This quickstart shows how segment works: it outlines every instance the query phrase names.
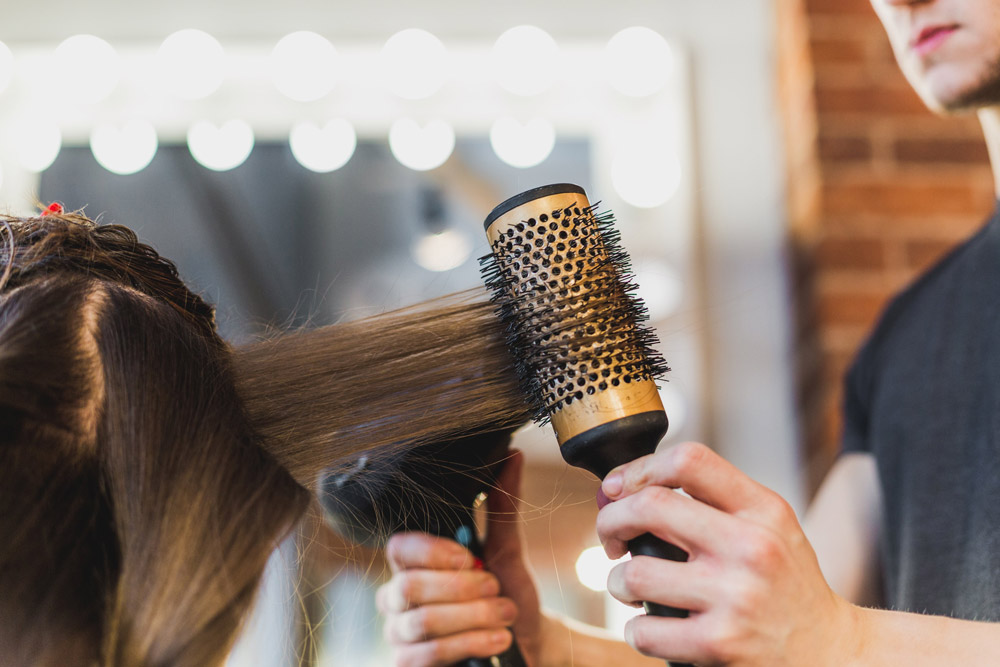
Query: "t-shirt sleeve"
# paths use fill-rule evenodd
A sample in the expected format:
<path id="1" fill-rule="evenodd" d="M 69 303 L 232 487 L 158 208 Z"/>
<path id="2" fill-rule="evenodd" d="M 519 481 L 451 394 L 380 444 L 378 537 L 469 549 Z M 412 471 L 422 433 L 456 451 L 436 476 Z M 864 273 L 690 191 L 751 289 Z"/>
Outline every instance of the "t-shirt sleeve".
<path id="1" fill-rule="evenodd" d="M 864 452 L 871 452 L 871 445 L 869 437 L 870 424 L 871 374 L 870 344 L 862 348 L 847 374 L 844 381 L 843 404 L 843 431 L 841 443 L 841 453 Z"/>

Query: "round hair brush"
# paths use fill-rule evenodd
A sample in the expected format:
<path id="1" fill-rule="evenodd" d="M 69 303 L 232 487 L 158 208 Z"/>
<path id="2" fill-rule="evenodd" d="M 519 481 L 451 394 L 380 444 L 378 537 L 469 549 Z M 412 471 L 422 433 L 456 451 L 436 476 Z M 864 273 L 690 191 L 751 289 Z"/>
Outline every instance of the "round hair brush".
<path id="1" fill-rule="evenodd" d="M 669 370 L 663 358 L 652 347 L 656 340 L 652 330 L 643 324 L 648 318 L 629 275 L 629 258 L 621 247 L 611 214 L 596 214 L 581 186 L 557 184 L 531 189 L 498 205 L 485 220 L 485 228 L 493 253 L 481 259 L 483 276 L 502 321 L 523 389 L 536 408 L 536 421 L 552 423 L 564 460 L 603 478 L 612 468 L 653 452 L 667 430 L 668 420 L 654 382 Z M 686 552 L 647 533 L 629 542 L 630 553 L 686 561 Z M 646 602 L 647 614 L 684 618 L 688 611 Z"/>
<path id="2" fill-rule="evenodd" d="M 478 497 L 496 487 L 496 476 L 508 453 L 510 431 L 497 431 L 444 442 L 432 443 L 391 453 L 373 453 L 343 464 L 329 471 L 321 480 L 319 497 L 327 522 L 336 532 L 358 544 L 381 548 L 392 534 L 404 531 L 420 531 L 452 539 L 464 546 L 480 561 L 485 560 L 475 523 L 474 510 Z M 515 640 L 503 654 L 486 658 L 472 658 L 456 663 L 455 667 L 525 667 L 526 663 Z"/>

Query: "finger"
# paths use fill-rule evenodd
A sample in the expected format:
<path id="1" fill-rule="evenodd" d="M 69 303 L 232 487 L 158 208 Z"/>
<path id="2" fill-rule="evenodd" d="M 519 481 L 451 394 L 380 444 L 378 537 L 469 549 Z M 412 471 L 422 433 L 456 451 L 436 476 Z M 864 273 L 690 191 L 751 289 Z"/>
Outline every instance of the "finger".
<path id="1" fill-rule="evenodd" d="M 487 498 L 487 542 L 486 551 L 492 560 L 521 555 L 520 518 L 519 511 L 520 503 L 519 496 L 524 457 L 520 451 L 512 450 L 509 457 L 497 478 L 495 488 L 490 491 Z"/>
<path id="2" fill-rule="evenodd" d="M 643 556 L 639 556 L 617 565 L 608 573 L 608 592 L 619 601 L 631 606 L 640 606 L 642 602 L 652 602 L 671 607 L 701 612 L 709 607 L 715 587 L 712 579 L 700 576 L 701 566 L 695 562 L 682 563 L 668 560 Z"/>
<path id="3" fill-rule="evenodd" d="M 393 572 L 415 568 L 435 570 L 457 570 L 474 568 L 476 561 L 469 551 L 452 540 L 415 532 L 407 532 L 394 534 L 386 545 L 385 554 Z"/>
<path id="4" fill-rule="evenodd" d="M 512 624 L 517 615 L 517 608 L 509 598 L 493 598 L 463 603 L 428 605 L 386 617 L 385 638 L 391 643 L 417 643 L 428 640 L 474 630 L 493 630 L 505 628 Z"/>
<path id="5" fill-rule="evenodd" d="M 469 658 L 488 658 L 502 653 L 510 646 L 513 639 L 511 633 L 506 629 L 472 631 L 424 642 L 397 647 L 396 663 L 398 667 L 445 667 Z"/>
<path id="6" fill-rule="evenodd" d="M 660 486 L 649 486 L 606 506 L 598 512 L 597 531 L 605 550 L 612 559 L 622 556 L 627 550 L 627 541 L 646 533 L 651 533 L 665 541 L 674 544 L 695 557 L 696 553 L 719 552 L 732 542 L 737 532 L 738 526 L 736 519 L 698 500 L 686 497 L 668 488 Z"/>
<path id="7" fill-rule="evenodd" d="M 697 627 L 698 617 L 691 617 L 682 619 L 644 615 L 639 615 L 626 622 L 624 633 L 626 642 L 636 650 L 645 655 L 659 658 L 673 662 L 694 663 L 705 659 L 703 653 L 698 651 L 697 633 L 691 630 Z"/>
<path id="8" fill-rule="evenodd" d="M 428 604 L 462 602 L 498 596 L 500 589 L 499 583 L 494 575 L 482 570 L 444 571 L 422 570 L 408 570 L 395 575 L 376 591 L 376 604 L 383 613 L 399 612 L 419 606 Z"/>
<path id="9" fill-rule="evenodd" d="M 706 446 L 699 443 L 687 442 L 672 447 L 664 451 L 642 457 L 611 471 L 606 477 L 602 485 L 603 492 L 613 500 L 633 494 L 646 486 L 656 485 L 682 489 L 689 495 L 725 512 L 732 513 L 757 505 L 764 497 L 769 497 L 771 493 L 767 488 L 751 479 L 730 463 Z"/>

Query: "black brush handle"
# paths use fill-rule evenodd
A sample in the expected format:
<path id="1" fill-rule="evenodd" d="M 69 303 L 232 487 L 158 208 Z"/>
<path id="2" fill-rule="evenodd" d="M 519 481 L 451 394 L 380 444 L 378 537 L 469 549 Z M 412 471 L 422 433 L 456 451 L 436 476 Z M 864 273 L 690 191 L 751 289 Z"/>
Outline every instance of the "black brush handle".
<path id="1" fill-rule="evenodd" d="M 514 637 L 510 647 L 501 654 L 486 658 L 471 658 L 455 663 L 455 667 L 528 667 Z M 468 521 L 455 528 L 453 539 L 460 544 L 468 549 L 480 562 L 484 562 L 485 556 L 483 546 L 478 537 L 475 526 L 470 515 Z M 513 637 L 513 631 L 510 627 L 511 632 Z"/>
<path id="2" fill-rule="evenodd" d="M 664 541 L 650 533 L 646 533 L 629 541 L 628 546 L 632 556 L 647 556 L 666 559 L 679 562 L 685 562 L 688 558 L 688 554 L 677 546 Z M 643 602 L 643 607 L 648 615 L 675 618 L 686 618 L 689 614 L 688 610 L 672 607 L 651 602 Z M 668 661 L 669 667 L 695 667 L 691 664 Z"/>

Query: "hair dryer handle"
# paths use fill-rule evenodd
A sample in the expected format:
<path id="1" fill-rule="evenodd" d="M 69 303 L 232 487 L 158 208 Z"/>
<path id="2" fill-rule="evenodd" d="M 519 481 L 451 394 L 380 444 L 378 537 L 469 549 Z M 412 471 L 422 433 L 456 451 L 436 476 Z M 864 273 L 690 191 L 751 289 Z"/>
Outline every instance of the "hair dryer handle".
<path id="1" fill-rule="evenodd" d="M 470 658 L 456 664 L 455 667 L 528 667 L 520 651 L 515 636 L 510 647 L 501 654 L 487 658 Z M 475 525 L 470 514 L 469 520 L 456 528 L 452 537 L 457 542 L 468 549 L 474 556 L 482 561 L 485 556 L 482 545 L 476 533 Z"/>
<path id="2" fill-rule="evenodd" d="M 678 547 L 662 540 L 650 533 L 645 533 L 628 542 L 629 549 L 633 557 L 640 555 L 666 559 L 679 562 L 687 561 L 689 555 Z M 684 618 L 688 616 L 688 610 L 671 607 L 651 602 L 644 602 L 643 606 L 648 615 L 676 618 Z M 668 662 L 669 667 L 694 667 L 686 663 Z"/>

